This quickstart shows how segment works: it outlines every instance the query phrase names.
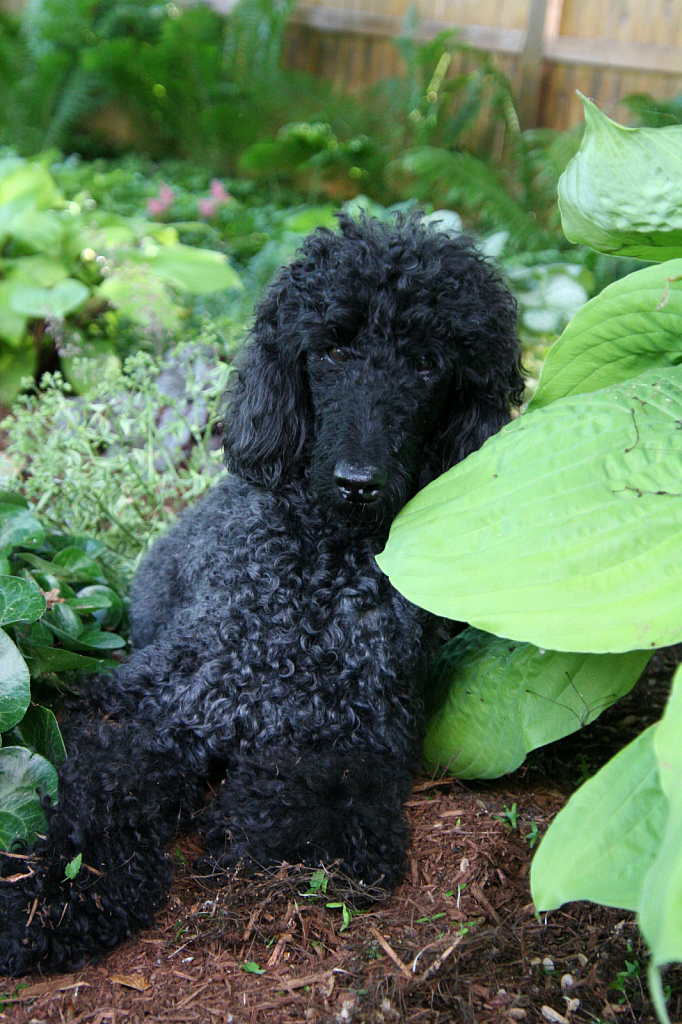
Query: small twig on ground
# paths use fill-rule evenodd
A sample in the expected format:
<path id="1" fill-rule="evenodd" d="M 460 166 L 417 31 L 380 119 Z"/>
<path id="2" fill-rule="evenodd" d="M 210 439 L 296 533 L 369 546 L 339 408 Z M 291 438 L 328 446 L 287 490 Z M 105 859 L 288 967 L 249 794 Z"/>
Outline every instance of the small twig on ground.
<path id="1" fill-rule="evenodd" d="M 376 927 L 370 926 L 369 930 L 376 939 L 387 954 L 396 965 L 407 980 L 411 981 L 413 976 L 406 964 L 402 961 L 384 938 Z"/>

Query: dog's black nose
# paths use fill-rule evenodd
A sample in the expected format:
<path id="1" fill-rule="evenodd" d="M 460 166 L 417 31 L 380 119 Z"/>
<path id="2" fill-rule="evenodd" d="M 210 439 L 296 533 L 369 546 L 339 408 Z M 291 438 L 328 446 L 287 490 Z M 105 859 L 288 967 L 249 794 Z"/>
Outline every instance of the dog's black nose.
<path id="1" fill-rule="evenodd" d="M 370 465 L 358 466 L 342 461 L 336 464 L 334 472 L 334 481 L 340 493 L 345 500 L 357 503 L 370 503 L 375 501 L 379 496 L 387 481 L 387 475 L 385 471 L 378 467 Z"/>

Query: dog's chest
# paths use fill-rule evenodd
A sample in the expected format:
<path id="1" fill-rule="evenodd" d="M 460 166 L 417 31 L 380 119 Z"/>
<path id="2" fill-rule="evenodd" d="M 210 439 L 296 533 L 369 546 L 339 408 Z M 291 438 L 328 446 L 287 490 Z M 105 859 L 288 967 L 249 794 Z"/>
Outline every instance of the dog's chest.
<path id="1" fill-rule="evenodd" d="M 224 657 L 238 676 L 247 676 L 249 689 L 290 697 L 297 693 L 320 694 L 329 699 L 342 692 L 345 699 L 372 686 L 375 692 L 411 688 L 424 659 L 424 629 L 431 617 L 398 594 L 377 565 L 370 540 L 344 538 L 322 521 L 296 531 L 296 523 L 270 514 L 262 525 L 254 523 L 245 540 L 217 560 L 212 570 L 219 607 L 219 627 Z"/>

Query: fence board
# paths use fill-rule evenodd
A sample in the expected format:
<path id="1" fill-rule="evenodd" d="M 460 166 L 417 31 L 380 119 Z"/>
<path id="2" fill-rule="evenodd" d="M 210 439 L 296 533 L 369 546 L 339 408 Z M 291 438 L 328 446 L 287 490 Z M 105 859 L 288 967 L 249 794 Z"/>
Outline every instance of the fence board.
<path id="1" fill-rule="evenodd" d="M 461 40 L 504 59 L 505 70 L 518 90 L 523 123 L 563 128 L 582 119 L 582 107 L 575 90 L 588 94 L 612 116 L 625 117 L 622 99 L 632 92 L 649 92 L 664 99 L 682 91 L 682 0 L 475 0 L 420 0 L 417 35 L 425 40 L 444 30 L 455 28 Z M 304 29 L 297 36 L 297 67 L 312 70 L 306 63 L 306 40 L 319 33 L 344 33 L 350 46 L 362 36 L 373 47 L 402 33 L 408 0 L 344 0 L 322 0 L 297 7 L 295 22 Z M 394 74 L 397 66 L 382 46 L 382 59 L 375 65 L 370 79 L 345 81 L 345 88 L 358 89 L 374 83 L 390 62 Z M 461 62 L 453 61 L 451 72 L 461 71 Z"/>

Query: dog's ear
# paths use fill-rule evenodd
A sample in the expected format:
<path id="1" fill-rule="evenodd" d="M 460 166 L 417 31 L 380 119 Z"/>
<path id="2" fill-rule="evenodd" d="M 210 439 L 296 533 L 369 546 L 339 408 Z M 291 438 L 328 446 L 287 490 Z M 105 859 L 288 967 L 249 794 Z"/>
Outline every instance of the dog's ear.
<path id="1" fill-rule="evenodd" d="M 512 409 L 520 405 L 525 386 L 520 347 L 516 334 L 517 310 L 516 301 L 493 267 L 475 251 L 468 239 L 460 239 L 443 262 L 445 270 L 451 261 L 451 278 L 457 285 L 452 289 L 444 288 L 441 312 L 447 319 L 451 335 L 449 345 L 458 355 L 448 396 L 443 404 L 440 418 L 428 443 L 427 476 L 432 478 L 447 470 L 477 449 L 510 420 Z"/>
<path id="2" fill-rule="evenodd" d="M 286 300 L 293 287 L 289 268 L 282 273 L 259 306 L 250 338 L 235 362 L 236 367 L 226 393 L 223 442 L 224 460 L 228 469 L 252 482 L 271 487 L 284 477 L 297 474 L 309 430 L 310 406 L 303 363 L 286 309 L 291 303 Z"/>

